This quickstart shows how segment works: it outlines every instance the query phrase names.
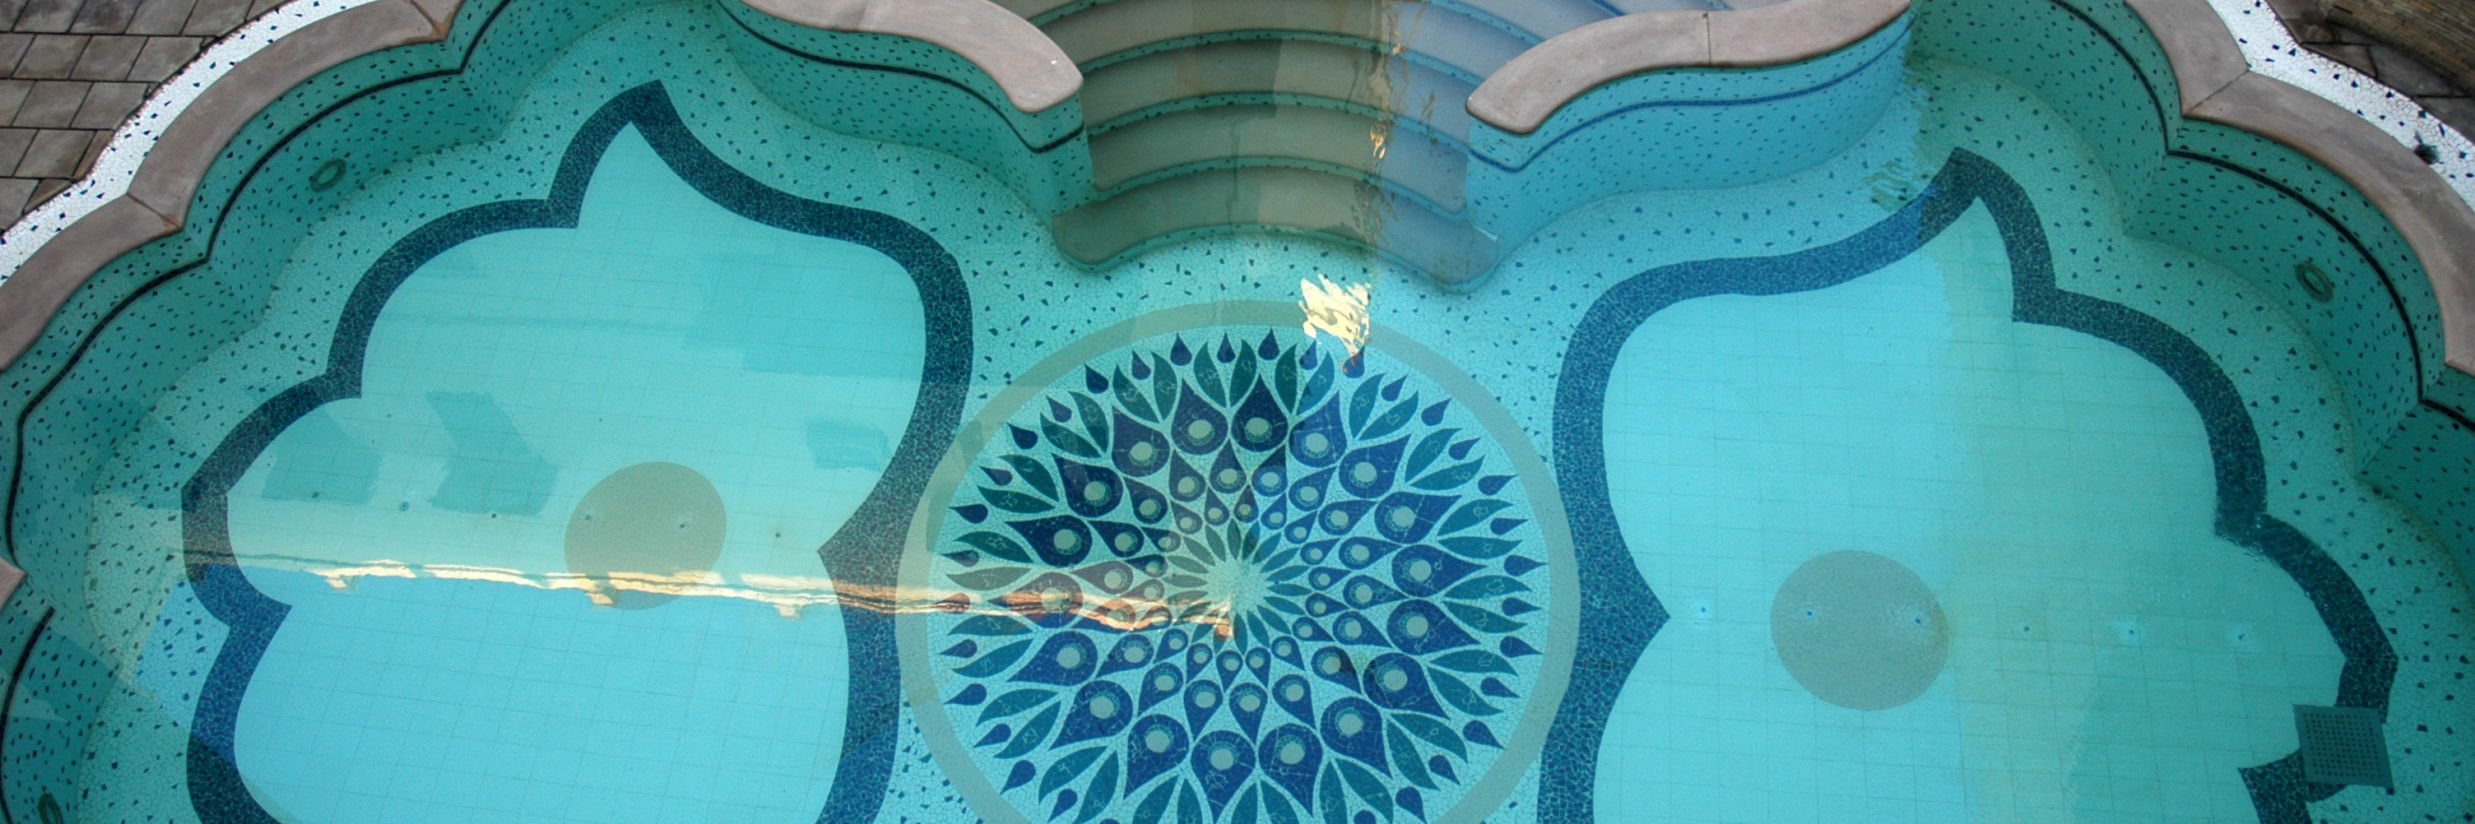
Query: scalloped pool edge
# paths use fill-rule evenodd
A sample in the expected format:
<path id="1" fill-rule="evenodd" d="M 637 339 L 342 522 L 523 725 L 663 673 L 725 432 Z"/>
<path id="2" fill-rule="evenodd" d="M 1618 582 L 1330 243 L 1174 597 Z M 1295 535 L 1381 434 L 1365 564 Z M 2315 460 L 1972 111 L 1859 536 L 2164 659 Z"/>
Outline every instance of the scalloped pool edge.
<path id="1" fill-rule="evenodd" d="M 155 94 L 116 134 L 87 179 L 24 218 L 0 238 L 0 364 L 13 364 L 35 343 L 70 296 L 108 263 L 149 242 L 182 231 L 202 180 L 237 134 L 272 103 L 324 71 L 384 49 L 447 40 L 464 0 L 294 0 L 218 42 Z M 2321 166 L 2361 193 L 2399 234 L 2424 269 L 2438 304 L 2446 366 L 2419 376 L 2423 395 L 2450 395 L 2475 380 L 2475 246 L 2475 211 L 2461 192 L 2362 109 L 2350 110 L 2336 88 L 2309 90 L 2280 78 L 2293 72 L 2247 55 L 2226 18 L 2240 13 L 2212 0 L 2124 0 L 2165 54 L 2178 122 L 2224 125 L 2278 143 Z M 1836 54 L 1910 15 L 1910 0 L 1792 0 L 1737 12 L 1646 12 L 1605 20 L 1558 35 L 1520 55 L 1482 83 L 1466 106 L 1481 123 L 1514 135 L 1530 134 L 1569 104 L 1616 80 L 1662 69 L 1779 66 Z M 827 31 L 876 34 L 922 42 L 961 57 L 1023 115 L 1071 111 L 1083 76 L 1043 32 L 989 0 L 737 0 L 752 10 L 791 24 Z M 956 20 L 983 24 L 963 27 L 937 24 Z M 2386 91 L 2373 84 L 2358 97 Z"/>
<path id="2" fill-rule="evenodd" d="M 217 44 L 154 95 L 119 132 L 87 180 L 12 227 L 0 244 L 6 287 L 0 290 L 0 362 L 12 363 L 31 345 L 69 295 L 109 260 L 184 227 L 189 200 L 222 147 L 267 104 L 322 70 L 385 48 L 444 40 L 462 0 L 296 0 Z M 2405 238 L 2425 270 L 2441 307 L 2447 366 L 2475 377 L 2475 249 L 2452 240 L 2475 236 L 2475 212 L 2448 182 L 2380 128 L 2345 107 L 2256 69 L 2209 0 L 2126 0 L 2165 50 L 2176 79 L 2183 118 L 2231 126 L 2285 145 L 2336 173 L 2370 200 Z M 1854 44 L 1907 12 L 1908 0 L 1793 0 L 1737 12 L 1644 12 L 1606 20 L 1556 36 L 1522 54 L 1486 80 L 1468 101 L 1471 115 L 1508 133 L 1527 134 L 1570 101 L 1615 78 L 1668 68 L 1769 66 L 1801 61 Z M 1040 30 L 987 0 L 749 0 L 748 6 L 778 19 L 827 30 L 876 33 L 919 40 L 957 53 L 988 74 L 1023 113 L 1043 112 L 1075 96 L 1082 76 Z M 990 22 L 986 28 L 945 25 L 956 19 Z"/>

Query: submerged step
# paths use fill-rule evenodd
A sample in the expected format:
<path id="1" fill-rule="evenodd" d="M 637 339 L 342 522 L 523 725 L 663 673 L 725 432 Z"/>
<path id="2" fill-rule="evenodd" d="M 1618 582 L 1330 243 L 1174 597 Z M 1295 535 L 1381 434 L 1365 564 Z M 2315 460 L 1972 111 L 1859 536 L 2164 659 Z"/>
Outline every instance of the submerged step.
<path id="1" fill-rule="evenodd" d="M 1101 265 L 1155 245 L 1214 231 L 1259 228 L 1299 232 L 1354 243 L 1398 259 L 1448 285 L 1466 283 L 1486 273 L 1499 252 L 1493 238 L 1457 218 L 1437 212 L 1415 199 L 1372 182 L 1309 169 L 1281 167 L 1240 167 L 1197 172 L 1153 182 L 1056 216 L 1051 222 L 1060 249 L 1086 265 Z"/>
<path id="2" fill-rule="evenodd" d="M 1144 119 L 1092 138 L 1095 187 L 1105 192 L 1144 178 L 1217 164 L 1330 166 L 1345 169 L 1397 185 L 1431 201 L 1446 211 L 1459 212 L 1468 156 L 1460 146 L 1425 133 L 1344 110 L 1302 106 L 1249 105 L 1185 110 Z"/>
<path id="3" fill-rule="evenodd" d="M 1204 104 L 1203 99 L 1220 98 L 1293 100 L 1301 97 L 1333 105 L 1355 106 L 1417 120 L 1458 141 L 1466 138 L 1470 120 L 1465 104 L 1474 84 L 1422 62 L 1397 58 L 1356 44 L 1292 38 L 1265 38 L 1216 42 L 1140 56 L 1094 68 L 1086 76 L 1081 98 L 1087 123 L 1097 130 L 1112 128 L 1119 119 L 1162 108 Z"/>

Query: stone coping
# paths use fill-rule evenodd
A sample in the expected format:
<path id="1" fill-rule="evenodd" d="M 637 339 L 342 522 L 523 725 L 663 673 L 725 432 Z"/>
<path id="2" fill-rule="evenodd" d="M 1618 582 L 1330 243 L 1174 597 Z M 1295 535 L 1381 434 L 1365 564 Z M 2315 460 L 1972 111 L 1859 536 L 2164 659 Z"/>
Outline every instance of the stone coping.
<path id="1" fill-rule="evenodd" d="M 254 51 L 192 97 L 146 151 L 124 193 L 106 201 L 46 240 L 0 286 L 0 369 L 22 357 L 75 290 L 112 261 L 146 243 L 176 233 L 186 224 L 188 208 L 210 167 L 246 123 L 282 95 L 329 68 L 382 49 L 444 40 L 463 0 L 376 0 L 315 21 Z M 829 30 L 885 33 L 920 40 L 956 51 L 993 76 L 1017 108 L 1035 114 L 1072 98 L 1080 89 L 1081 75 L 1054 44 L 1026 21 L 985 0 L 745 0 L 750 7 L 788 21 Z"/>
<path id="2" fill-rule="evenodd" d="M 12 597 L 26 577 L 23 570 L 4 559 L 0 559 L 0 605 L 4 605 Z"/>
<path id="3" fill-rule="evenodd" d="M 173 234 L 185 224 L 188 207 L 210 166 L 247 122 L 280 96 L 325 70 L 376 50 L 443 39 L 460 0 L 380 0 L 336 13 L 267 44 L 196 95 L 155 141 L 122 195 L 107 201 L 44 242 L 0 287 L 0 363 L 14 363 L 35 342 L 72 293 L 112 261 L 146 243 Z"/>
<path id="4" fill-rule="evenodd" d="M 1470 96 L 1467 110 L 1479 120 L 1518 136 L 1532 133 L 1564 105 L 1599 85 L 1630 75 L 1672 68 L 1771 66 L 1805 60 L 1845 48 L 1891 24 L 1909 9 L 1909 0 L 1790 0 L 1773 5 L 1737 11 L 1646 11 L 1604 20 L 1557 35 L 1517 56 L 1487 78 Z"/>
<path id="5" fill-rule="evenodd" d="M 2368 198 L 2403 235 L 2429 276 L 2442 315 L 2447 365 L 2475 377 L 2475 243 L 2475 210 L 2420 159 L 2369 122 L 2327 100 L 2253 70 L 2221 18 L 2205 0 L 2127 0 L 2165 50 L 2179 89 L 2179 108 L 2186 118 L 2230 126 L 2280 142 L 2332 170 Z M 1808 59 L 1851 45 L 1907 12 L 1908 0 L 1792 0 L 1772 6 L 1734 12 L 1643 12 L 1594 23 L 1547 40 L 1503 66 L 1473 93 L 1467 106 L 1474 118 L 1514 135 L 1531 134 L 1567 103 L 1601 84 L 1642 72 L 1674 68 L 1778 65 Z"/>
<path id="6" fill-rule="evenodd" d="M 2160 42 L 2175 76 L 2184 117 L 2224 125 L 2276 141 L 2327 167 L 2365 196 L 2394 225 L 2416 255 L 2430 280 L 2442 319 L 2445 363 L 2462 374 L 2475 377 L 2475 240 L 2475 210 L 2415 154 L 2367 120 L 2319 96 L 2252 69 L 2232 33 L 2206 0 L 2127 0 Z"/>
<path id="7" fill-rule="evenodd" d="M 931 43 L 964 57 L 996 81 L 1016 108 L 1029 115 L 1045 111 L 1074 97 L 1080 90 L 1083 76 L 1061 47 L 1026 19 L 988 0 L 740 0 L 745 6 L 784 21 L 824 30 L 892 35 Z"/>
<path id="8" fill-rule="evenodd" d="M 243 125 L 277 97 L 329 67 L 380 49 L 442 40 L 461 0 L 379 0 L 315 22 L 251 55 L 185 107 L 141 165 L 127 192 L 69 226 L 39 248 L 0 290 L 0 362 L 14 362 L 33 342 L 70 294 L 103 266 L 141 244 L 177 232 L 206 169 Z M 2232 126 L 2282 143 L 2325 165 L 2363 193 L 2397 227 L 2424 266 L 2439 300 L 2448 366 L 2475 376 L 2475 247 L 2475 212 L 2413 154 L 2359 117 L 2302 90 L 2251 70 L 2224 23 L 2203 0 L 2129 0 L 2164 47 L 2180 88 L 2180 107 L 2187 118 Z M 1776 5 L 1735 12 L 1644 12 L 1594 23 L 1552 38 L 1508 62 L 1472 93 L 1467 110 L 1482 122 L 1517 135 L 1533 132 L 1566 103 L 1609 80 L 1663 68 L 1777 65 L 1815 57 L 1854 43 L 1906 13 L 1908 0 L 1790 0 Z M 955 51 L 989 73 L 1023 112 L 1045 111 L 1080 92 L 1081 74 L 1047 35 L 991 0 L 741 0 L 754 9 L 791 22 L 839 31 L 873 32 L 918 39 Z"/>

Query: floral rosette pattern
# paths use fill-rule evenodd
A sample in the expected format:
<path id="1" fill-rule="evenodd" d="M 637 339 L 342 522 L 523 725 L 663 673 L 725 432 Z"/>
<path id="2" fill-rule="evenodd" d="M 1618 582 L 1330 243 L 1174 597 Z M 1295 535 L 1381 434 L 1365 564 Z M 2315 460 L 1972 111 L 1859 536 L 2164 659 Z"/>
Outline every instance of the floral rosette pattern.
<path id="1" fill-rule="evenodd" d="M 1343 824 L 1439 819 L 1498 761 L 1546 662 L 1549 559 L 1523 483 L 1486 427 L 1430 377 L 1372 351 L 1357 356 L 1291 328 L 1220 328 L 1155 337 L 1081 363 L 1006 418 L 972 459 L 940 520 L 926 577 L 939 609 L 922 618 L 937 712 L 1001 802 L 1026 821 L 1321 822 Z"/>

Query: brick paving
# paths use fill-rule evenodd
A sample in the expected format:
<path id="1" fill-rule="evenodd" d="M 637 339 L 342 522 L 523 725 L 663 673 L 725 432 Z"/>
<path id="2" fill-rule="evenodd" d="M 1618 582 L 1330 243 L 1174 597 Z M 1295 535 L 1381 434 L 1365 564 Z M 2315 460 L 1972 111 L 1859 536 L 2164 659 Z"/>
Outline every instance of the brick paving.
<path id="1" fill-rule="evenodd" d="M 4 225 L 86 175 L 113 132 L 156 87 L 213 41 L 279 4 L 282 0 L 0 0 L 0 225 Z"/>
<path id="2" fill-rule="evenodd" d="M 0 225 L 5 225 L 85 175 L 113 132 L 153 89 L 213 41 L 282 2 L 278 0 L 0 0 L 0 119 Z M 2313 50 L 2354 67 L 2407 94 L 2461 133 L 2475 138 L 2475 97 L 2408 53 L 2325 19 L 2316 0 L 2276 1 L 2298 41 Z"/>

